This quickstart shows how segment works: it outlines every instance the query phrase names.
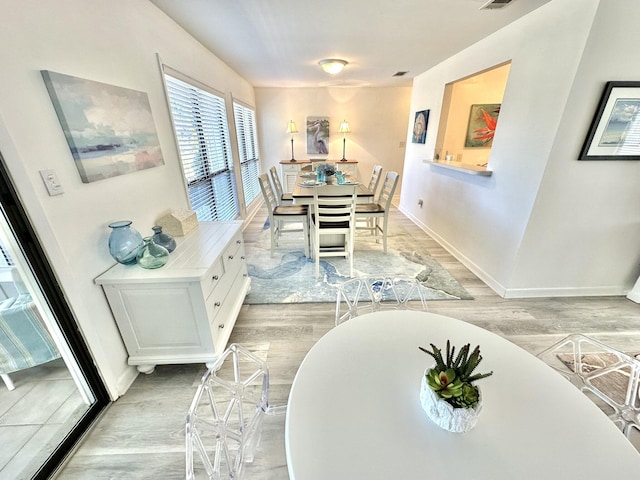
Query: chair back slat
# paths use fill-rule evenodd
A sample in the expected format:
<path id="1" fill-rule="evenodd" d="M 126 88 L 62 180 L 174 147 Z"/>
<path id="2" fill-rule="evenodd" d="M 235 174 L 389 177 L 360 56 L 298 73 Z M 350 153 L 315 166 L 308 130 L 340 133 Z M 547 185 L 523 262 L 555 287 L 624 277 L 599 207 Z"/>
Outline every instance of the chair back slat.
<path id="1" fill-rule="evenodd" d="M 377 204 L 380 204 L 386 211 L 390 207 L 391 201 L 396 190 L 399 178 L 399 173 L 391 171 L 386 174 L 385 180 L 380 191 Z"/>
<path id="2" fill-rule="evenodd" d="M 259 177 L 259 182 L 262 193 L 267 207 L 270 219 L 273 215 L 273 212 L 278 205 L 275 195 L 273 191 L 267 174 L 261 174 Z"/>
<path id="3" fill-rule="evenodd" d="M 269 169 L 270 174 L 273 184 L 275 191 L 275 196 L 277 200 L 277 204 L 279 205 L 282 203 L 282 199 L 284 191 L 278 175 L 276 167 L 274 166 Z"/>
<path id="4" fill-rule="evenodd" d="M 383 169 L 381 165 L 376 165 L 373 169 L 368 188 L 375 196 L 382 174 Z"/>

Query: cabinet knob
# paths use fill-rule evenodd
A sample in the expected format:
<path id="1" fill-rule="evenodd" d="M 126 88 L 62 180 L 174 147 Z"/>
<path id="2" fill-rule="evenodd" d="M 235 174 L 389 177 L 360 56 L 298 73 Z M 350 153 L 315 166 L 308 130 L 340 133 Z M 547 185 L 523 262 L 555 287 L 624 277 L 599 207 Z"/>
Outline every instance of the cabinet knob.
<path id="1" fill-rule="evenodd" d="M 218 327 L 219 329 L 223 329 L 224 328 L 224 324 L 220 324 Z"/>
<path id="2" fill-rule="evenodd" d="M 241 256 L 241 260 L 245 260 L 245 256 Z"/>
<path id="3" fill-rule="evenodd" d="M 233 255 L 229 255 L 228 258 L 230 260 L 231 260 L 235 257 Z"/>
<path id="4" fill-rule="evenodd" d="M 214 275 L 212 278 L 212 280 L 216 281 L 217 279 L 218 281 L 219 277 L 218 275 Z"/>
<path id="5" fill-rule="evenodd" d="M 239 246 L 242 242 L 241 240 L 237 240 L 236 242 Z"/>
<path id="6" fill-rule="evenodd" d="M 220 307 L 221 303 L 219 302 L 215 302 L 214 305 L 216 307 Z"/>

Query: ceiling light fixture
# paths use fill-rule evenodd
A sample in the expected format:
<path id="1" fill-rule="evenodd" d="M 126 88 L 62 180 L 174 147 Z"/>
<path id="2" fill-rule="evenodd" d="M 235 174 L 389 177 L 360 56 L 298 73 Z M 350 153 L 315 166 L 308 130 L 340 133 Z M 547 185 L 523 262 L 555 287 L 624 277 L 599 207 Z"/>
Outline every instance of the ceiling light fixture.
<path id="1" fill-rule="evenodd" d="M 319 62 L 319 64 L 323 69 L 327 73 L 334 75 L 339 74 L 348 63 L 347 61 L 340 59 L 324 59 Z"/>

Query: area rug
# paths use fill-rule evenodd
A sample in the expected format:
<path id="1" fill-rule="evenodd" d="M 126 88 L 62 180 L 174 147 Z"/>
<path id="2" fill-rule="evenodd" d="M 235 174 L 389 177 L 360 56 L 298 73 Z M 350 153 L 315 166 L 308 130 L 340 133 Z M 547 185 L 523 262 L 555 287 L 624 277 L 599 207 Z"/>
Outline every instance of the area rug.
<path id="1" fill-rule="evenodd" d="M 270 236 L 268 226 L 260 234 L 256 242 L 245 244 L 249 276 L 251 277 L 251 289 L 245 300 L 245 304 L 305 303 L 335 302 L 339 285 L 349 279 L 349 261 L 340 257 L 326 257 L 320 261 L 320 274 L 316 280 L 315 273 L 315 263 L 304 255 L 303 248 L 297 249 L 294 245 L 291 250 L 281 247 L 277 249 L 274 256 L 270 257 Z M 432 257 L 413 251 L 396 250 L 392 245 L 408 245 L 408 239 L 395 235 L 393 240 L 389 238 L 388 253 L 383 252 L 381 245 L 373 242 L 357 242 L 354 258 L 354 277 L 365 276 L 414 277 L 423 285 L 427 300 L 470 300 L 474 298 Z M 302 237 L 297 246 L 302 247 Z"/>

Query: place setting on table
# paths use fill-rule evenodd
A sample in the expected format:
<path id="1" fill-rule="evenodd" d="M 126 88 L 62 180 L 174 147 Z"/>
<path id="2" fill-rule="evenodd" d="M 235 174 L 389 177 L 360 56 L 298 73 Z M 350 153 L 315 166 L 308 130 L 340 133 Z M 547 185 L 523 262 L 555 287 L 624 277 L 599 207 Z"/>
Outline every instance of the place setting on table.
<path id="1" fill-rule="evenodd" d="M 302 187 L 310 187 L 328 185 L 358 185 L 359 183 L 349 175 L 337 169 L 335 164 L 327 163 L 318 165 L 315 171 L 311 172 L 301 172 L 299 175 L 299 180 L 298 185 Z"/>
<path id="2" fill-rule="evenodd" d="M 352 176 L 337 169 L 337 165 L 332 163 L 323 163 L 318 165 L 315 170 L 311 172 L 305 171 L 299 173 L 296 180 L 292 193 L 293 203 L 301 205 L 307 204 L 311 204 L 313 200 L 313 187 L 332 187 L 351 186 L 355 185 L 357 188 L 357 203 L 369 203 L 373 201 L 374 197 L 374 193 Z"/>

